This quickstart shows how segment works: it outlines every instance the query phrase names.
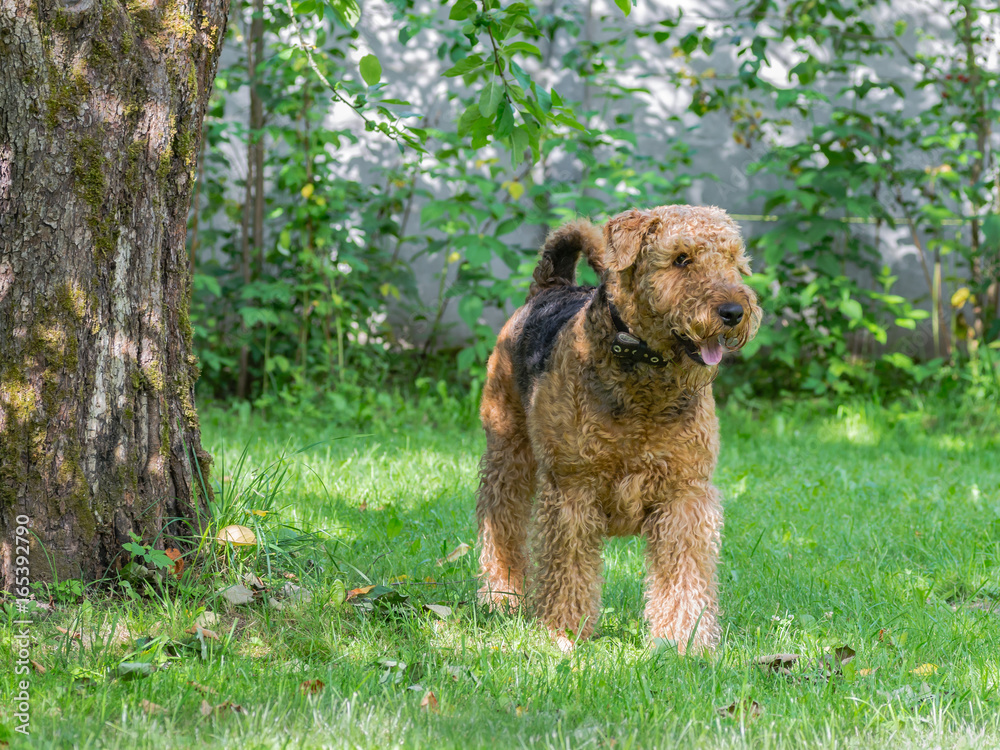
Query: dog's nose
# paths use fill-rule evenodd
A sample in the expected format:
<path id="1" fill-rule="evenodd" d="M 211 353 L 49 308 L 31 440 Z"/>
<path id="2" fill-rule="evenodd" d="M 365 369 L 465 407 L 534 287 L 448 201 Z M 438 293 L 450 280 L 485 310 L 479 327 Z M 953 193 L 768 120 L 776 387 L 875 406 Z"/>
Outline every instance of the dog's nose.
<path id="1" fill-rule="evenodd" d="M 744 310 L 741 304 L 733 303 L 726 303 L 721 305 L 717 308 L 717 312 L 720 317 L 727 326 L 733 327 L 739 324 L 744 314 Z"/>

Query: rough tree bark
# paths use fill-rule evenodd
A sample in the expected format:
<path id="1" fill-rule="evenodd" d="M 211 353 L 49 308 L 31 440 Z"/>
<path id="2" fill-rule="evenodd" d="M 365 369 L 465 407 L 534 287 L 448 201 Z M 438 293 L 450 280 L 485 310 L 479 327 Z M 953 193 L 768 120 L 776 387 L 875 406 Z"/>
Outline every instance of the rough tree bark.
<path id="1" fill-rule="evenodd" d="M 186 226 L 203 118 L 223 38 L 230 0 L 86 0 L 0 0 L 0 588 L 12 590 L 15 518 L 27 515 L 33 538 L 29 558 L 32 579 L 102 576 L 134 531 L 148 541 L 197 529 L 206 508 L 198 477 L 199 468 L 206 476 L 210 457 L 202 448 L 193 388 L 197 373 L 188 315 L 190 280 L 185 248 Z"/>

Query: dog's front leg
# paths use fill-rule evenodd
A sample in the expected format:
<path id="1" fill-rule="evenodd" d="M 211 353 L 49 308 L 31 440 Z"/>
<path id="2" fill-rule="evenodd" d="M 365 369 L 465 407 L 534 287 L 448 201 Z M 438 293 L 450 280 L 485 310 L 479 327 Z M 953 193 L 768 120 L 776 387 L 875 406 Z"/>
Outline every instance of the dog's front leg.
<path id="1" fill-rule="evenodd" d="M 650 624 L 652 637 L 674 640 L 680 653 L 685 653 L 688 647 L 697 652 L 714 649 L 719 639 L 717 616 L 716 566 L 719 553 L 722 522 L 721 504 L 717 490 L 707 480 L 697 482 L 676 484 L 667 491 L 664 500 L 649 512 L 643 526 L 647 541 L 648 574 L 646 616 Z"/>
<path id="2" fill-rule="evenodd" d="M 535 563 L 537 567 L 533 596 L 536 612 L 563 651 L 571 650 L 576 640 L 586 639 L 593 631 L 599 610 L 601 585 L 601 550 L 607 519 L 598 506 L 592 492 L 582 486 L 562 481 L 559 485 L 554 477 L 543 473 L 540 478 L 538 506 L 535 521 Z"/>

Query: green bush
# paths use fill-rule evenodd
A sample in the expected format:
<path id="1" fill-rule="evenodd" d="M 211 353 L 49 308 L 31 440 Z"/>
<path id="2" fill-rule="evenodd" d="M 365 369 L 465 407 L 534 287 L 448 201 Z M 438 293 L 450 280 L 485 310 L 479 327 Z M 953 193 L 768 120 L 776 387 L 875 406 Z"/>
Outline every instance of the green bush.
<path id="1" fill-rule="evenodd" d="M 210 116 L 192 227 L 193 317 L 206 395 L 248 398 L 261 407 L 307 403 L 349 414 L 369 402 L 366 391 L 412 390 L 417 377 L 476 389 L 495 336 L 484 315 L 492 308 L 508 313 L 523 301 L 536 249 L 512 244 L 513 230 L 534 227 L 538 236 L 576 214 L 600 220 L 631 206 L 683 202 L 696 176 L 684 138 L 662 135 L 653 157 L 638 149 L 642 88 L 623 84 L 636 76 L 639 45 L 653 45 L 697 117 L 724 111 L 731 127 L 717 136 L 756 149 L 766 230 L 747 238 L 757 262 L 752 279 L 768 315 L 759 337 L 721 378 L 739 396 L 889 394 L 931 387 L 1000 393 L 994 361 L 1000 357 L 1000 197 L 995 150 L 999 76 L 989 61 L 1000 13 L 959 0 L 939 4 L 941 31 L 909 30 L 903 21 L 882 29 L 877 19 L 892 16 L 890 3 L 793 1 L 746 5 L 731 19 L 691 26 L 679 13 L 643 27 L 621 26 L 621 16 L 602 18 L 597 41 L 587 34 L 596 22 L 574 3 L 544 14 L 534 4 L 452 3 L 447 14 L 403 0 L 393 2 L 401 45 L 423 45 L 428 28 L 443 40 L 435 51 L 447 75 L 464 85 L 452 88 L 454 120 L 428 125 L 382 79 L 381 64 L 369 53 L 357 68 L 348 60 L 357 48 L 356 7 L 348 0 L 320 8 L 308 1 L 254 9 L 249 2 L 236 7 L 229 40 L 242 56 L 220 74 Z M 880 254 L 888 233 L 904 231 L 916 247 L 927 291 L 909 299 L 899 294 Z M 400 156 L 361 180 L 339 156 L 361 126 L 399 144 Z M 542 86 L 527 71 L 555 65 L 584 93 L 581 102 Z M 436 295 L 420 300 L 411 266 L 416 261 L 438 267 Z M 778 47 L 798 61 L 780 85 L 765 74 Z M 332 129 L 325 124 L 334 100 L 354 108 L 358 125 Z M 252 92 L 249 122 L 234 120 L 226 99 L 242 89 Z M 243 177 L 219 153 L 225 144 L 249 155 Z M 541 50 L 559 34 L 575 41 L 561 57 L 548 59 Z M 466 342 L 446 326 L 451 306 L 469 330 Z M 730 53 L 737 65 L 734 76 L 720 75 L 710 64 Z M 392 314 L 424 329 L 420 339 L 390 323 Z M 912 74 L 908 81 L 878 78 L 875 65 Z"/>

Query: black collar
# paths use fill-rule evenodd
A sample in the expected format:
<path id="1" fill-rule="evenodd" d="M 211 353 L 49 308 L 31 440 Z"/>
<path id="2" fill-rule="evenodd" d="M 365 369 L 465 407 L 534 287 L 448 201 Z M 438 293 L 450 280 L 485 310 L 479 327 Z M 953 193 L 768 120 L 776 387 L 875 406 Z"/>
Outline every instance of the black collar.
<path id="1" fill-rule="evenodd" d="M 622 319 L 613 303 L 606 297 L 608 309 L 616 331 L 611 348 L 614 355 L 617 359 L 632 363 L 643 363 L 655 367 L 664 367 L 669 363 L 662 354 L 652 349 L 644 342 L 632 333 Z"/>

